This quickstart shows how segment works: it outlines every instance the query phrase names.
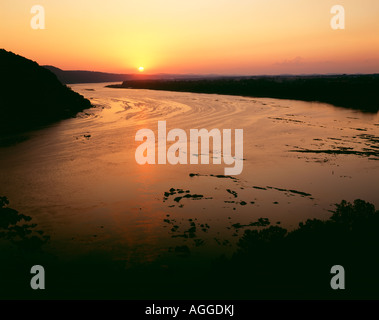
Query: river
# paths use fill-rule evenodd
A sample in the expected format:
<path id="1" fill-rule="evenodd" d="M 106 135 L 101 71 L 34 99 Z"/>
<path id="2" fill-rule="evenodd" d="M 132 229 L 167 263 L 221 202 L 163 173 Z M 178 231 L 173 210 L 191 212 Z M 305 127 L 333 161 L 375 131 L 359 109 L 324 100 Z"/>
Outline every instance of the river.
<path id="1" fill-rule="evenodd" d="M 359 198 L 379 206 L 379 158 L 378 115 L 336 107 L 327 104 L 275 99 L 143 90 L 105 88 L 105 84 L 77 84 L 70 87 L 90 100 L 96 107 L 79 114 L 77 118 L 65 120 L 42 129 L 30 132 L 30 138 L 18 144 L 0 148 L 0 195 L 7 196 L 11 207 L 32 218 L 39 228 L 52 237 L 45 249 L 61 256 L 77 256 L 94 251 L 104 251 L 114 259 L 125 261 L 129 264 L 152 261 L 159 255 L 171 252 L 173 248 L 185 246 L 197 257 L 215 257 L 221 254 L 230 255 L 235 249 L 235 243 L 250 223 L 265 218 L 288 229 L 296 228 L 299 222 L 311 218 L 328 219 L 335 204 L 344 199 L 350 201 Z M 165 120 L 168 129 L 180 128 L 187 132 L 191 129 L 244 129 L 243 172 L 235 177 L 223 177 L 225 164 L 218 164 L 138 165 L 135 159 L 136 148 L 142 143 L 134 140 L 138 129 L 147 128 L 157 132 L 157 122 Z M 176 198 L 189 193 L 188 198 Z M 197 198 L 190 195 L 202 195 Z"/>

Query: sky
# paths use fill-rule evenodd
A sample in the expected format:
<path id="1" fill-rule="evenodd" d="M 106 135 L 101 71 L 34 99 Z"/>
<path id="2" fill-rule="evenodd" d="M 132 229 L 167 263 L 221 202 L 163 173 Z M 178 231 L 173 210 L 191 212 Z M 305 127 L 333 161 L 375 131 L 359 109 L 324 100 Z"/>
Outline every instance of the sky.
<path id="1" fill-rule="evenodd" d="M 144 67 L 146 73 L 258 75 L 263 74 L 362 73 L 379 73 L 379 0 L 190 0 L 17 0 L 0 0 L 0 47 L 36 61 L 41 65 L 52 65 L 65 70 L 87 70 L 120 73 L 136 73 L 139 67 Z M 345 29 L 332 30 L 331 21 L 334 15 L 330 12 L 333 5 L 342 5 L 345 10 Z M 31 8 L 38 4 L 45 8 L 45 29 L 34 30 L 31 26 L 31 20 L 35 14 L 31 13 Z"/>

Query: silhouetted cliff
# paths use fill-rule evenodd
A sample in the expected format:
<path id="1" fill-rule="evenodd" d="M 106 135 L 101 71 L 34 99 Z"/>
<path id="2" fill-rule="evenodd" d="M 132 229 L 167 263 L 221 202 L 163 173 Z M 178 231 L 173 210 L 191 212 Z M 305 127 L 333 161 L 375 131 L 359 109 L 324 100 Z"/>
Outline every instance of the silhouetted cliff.
<path id="1" fill-rule="evenodd" d="M 81 95 L 71 90 L 68 86 L 62 85 L 54 74 L 48 70 L 40 66 L 35 62 L 0 48 L 0 133 L 21 132 L 62 119 L 75 116 L 78 112 L 91 107 L 91 103 Z"/>

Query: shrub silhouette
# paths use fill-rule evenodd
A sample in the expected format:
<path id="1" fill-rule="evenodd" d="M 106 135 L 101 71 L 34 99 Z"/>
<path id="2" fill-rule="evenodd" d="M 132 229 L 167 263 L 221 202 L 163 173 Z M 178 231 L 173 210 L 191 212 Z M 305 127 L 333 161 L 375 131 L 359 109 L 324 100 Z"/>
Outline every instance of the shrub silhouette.
<path id="1" fill-rule="evenodd" d="M 309 219 L 304 223 L 300 223 L 298 228 L 289 232 L 280 226 L 270 226 L 261 230 L 246 230 L 237 243 L 238 249 L 231 259 L 224 259 L 214 264 L 214 271 L 217 277 L 228 274 L 224 279 L 228 279 L 231 287 L 242 284 L 244 289 L 238 292 L 241 298 L 335 298 L 337 293 L 331 289 L 329 282 L 332 276 L 329 271 L 333 265 L 341 265 L 346 269 L 348 287 L 342 292 L 338 292 L 338 297 L 365 298 L 378 298 L 379 277 L 377 273 L 379 269 L 379 211 L 370 203 L 357 199 L 353 204 L 343 200 L 340 204 L 336 204 L 332 216 L 327 220 Z"/>
<path id="2" fill-rule="evenodd" d="M 0 198 L 0 238 L 8 240 L 19 248 L 23 250 L 36 250 L 40 249 L 42 245 L 49 241 L 50 237 L 46 235 L 43 235 L 43 231 L 35 229 L 37 225 L 35 224 L 28 224 L 24 223 L 33 220 L 30 216 L 23 215 L 18 213 L 18 211 L 8 207 L 9 201 L 6 197 L 2 196 Z M 23 225 L 19 223 L 24 222 Z"/>

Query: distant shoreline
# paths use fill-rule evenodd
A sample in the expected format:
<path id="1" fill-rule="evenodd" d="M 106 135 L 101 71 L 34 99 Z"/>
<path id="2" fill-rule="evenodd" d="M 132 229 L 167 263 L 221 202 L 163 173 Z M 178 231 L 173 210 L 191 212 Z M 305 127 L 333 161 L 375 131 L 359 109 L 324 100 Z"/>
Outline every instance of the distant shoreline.
<path id="1" fill-rule="evenodd" d="M 379 112 L 379 74 L 374 74 L 370 75 L 332 75 L 324 76 L 320 75 L 304 76 L 265 76 L 243 77 L 232 77 L 179 80 L 172 79 L 152 80 L 129 80 L 125 81 L 121 84 L 108 85 L 109 88 L 120 88 L 143 89 L 200 93 L 234 95 L 253 97 L 287 99 L 314 102 L 329 103 L 336 106 L 359 110 L 366 112 L 375 113 Z"/>

